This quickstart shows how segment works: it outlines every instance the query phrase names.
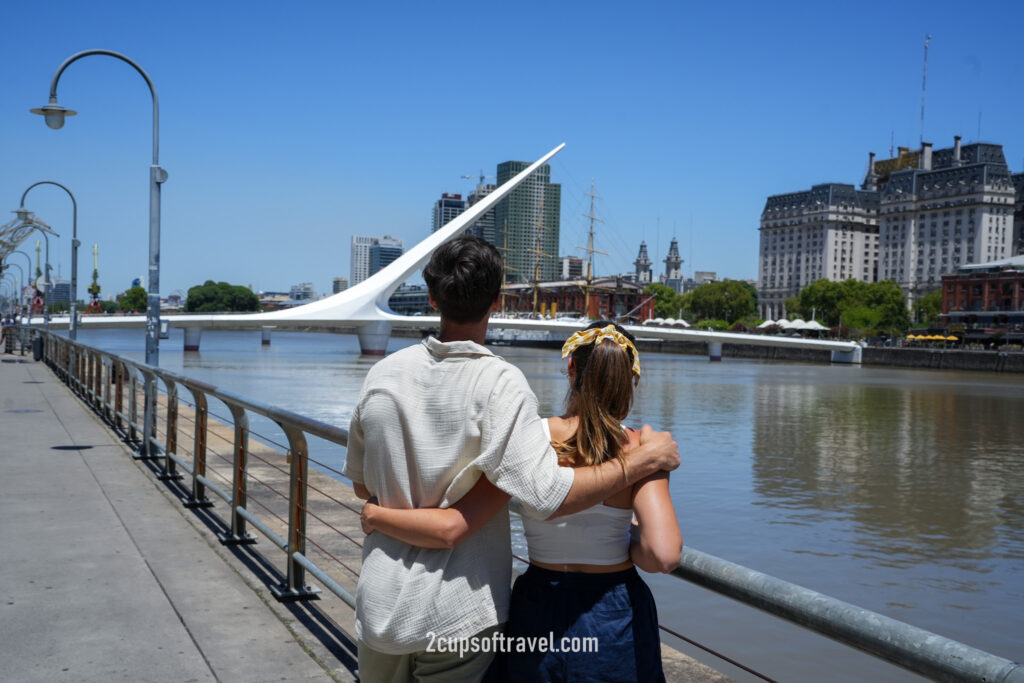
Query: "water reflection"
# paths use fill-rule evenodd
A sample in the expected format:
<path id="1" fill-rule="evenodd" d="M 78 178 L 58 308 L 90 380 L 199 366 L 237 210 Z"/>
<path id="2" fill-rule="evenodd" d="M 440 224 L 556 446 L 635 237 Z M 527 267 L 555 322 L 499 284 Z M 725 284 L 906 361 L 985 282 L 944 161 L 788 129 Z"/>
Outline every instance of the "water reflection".
<path id="1" fill-rule="evenodd" d="M 894 371 L 883 385 L 871 381 L 876 371 L 870 370 L 850 381 L 820 375 L 813 383 L 798 377 L 778 377 L 754 386 L 755 417 L 752 439 L 754 490 L 761 498 L 756 504 L 789 510 L 787 516 L 798 521 L 806 513 L 826 515 L 856 524 L 855 543 L 859 551 L 873 556 L 879 563 L 902 567 L 925 561 L 985 573 L 994 558 L 1022 559 L 1024 552 L 1021 502 L 1024 498 L 1024 423 L 1018 417 L 1024 406 L 1018 384 L 1007 383 L 964 384 L 961 377 L 946 385 Z"/>

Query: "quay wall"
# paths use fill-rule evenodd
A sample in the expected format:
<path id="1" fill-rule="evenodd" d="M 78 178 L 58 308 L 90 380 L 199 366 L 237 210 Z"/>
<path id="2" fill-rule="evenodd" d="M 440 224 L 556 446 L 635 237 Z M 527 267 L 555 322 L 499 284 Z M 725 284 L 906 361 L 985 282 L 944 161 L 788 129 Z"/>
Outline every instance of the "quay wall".
<path id="1" fill-rule="evenodd" d="M 869 347 L 863 349 L 862 364 L 878 366 L 1015 373 L 1024 373 L 1024 352 L 981 351 L 957 349 L 885 347 Z M 722 344 L 723 357 L 789 362 L 831 363 L 831 351 L 759 345 L 733 344 Z M 644 352 L 671 353 L 685 355 L 708 356 L 708 351 L 706 342 L 660 340 L 639 338 L 637 342 L 638 349 Z M 288 331 L 355 334 L 356 328 L 349 326 L 311 324 L 305 327 L 293 328 Z M 391 332 L 392 337 L 420 338 L 437 331 L 434 327 L 426 326 L 422 328 L 394 328 Z M 529 342 L 519 342 L 525 346 Z"/>
<path id="2" fill-rule="evenodd" d="M 955 349 L 925 348 L 875 347 L 868 346 L 862 350 L 862 365 L 932 369 L 1024 373 L 1024 352 L 982 351 Z M 831 359 L 830 351 L 756 345 L 722 344 L 722 357 L 793 362 L 829 363 Z M 637 345 L 640 351 L 706 356 L 708 352 L 706 343 L 696 342 L 652 340 L 639 339 Z"/>

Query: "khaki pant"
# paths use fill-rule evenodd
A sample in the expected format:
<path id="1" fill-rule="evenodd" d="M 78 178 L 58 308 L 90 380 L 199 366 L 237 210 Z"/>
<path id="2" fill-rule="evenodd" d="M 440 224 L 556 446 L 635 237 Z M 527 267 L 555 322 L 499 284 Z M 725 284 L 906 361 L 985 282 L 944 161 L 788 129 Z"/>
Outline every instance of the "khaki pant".
<path id="1" fill-rule="evenodd" d="M 458 653 L 421 651 L 402 655 L 394 655 L 377 652 L 360 642 L 358 648 L 359 678 L 364 683 L 466 683 L 482 680 L 494 657 L 494 652 L 466 652 L 461 658 Z M 486 628 L 470 639 L 490 640 L 495 632 L 504 632 L 504 624 Z"/>

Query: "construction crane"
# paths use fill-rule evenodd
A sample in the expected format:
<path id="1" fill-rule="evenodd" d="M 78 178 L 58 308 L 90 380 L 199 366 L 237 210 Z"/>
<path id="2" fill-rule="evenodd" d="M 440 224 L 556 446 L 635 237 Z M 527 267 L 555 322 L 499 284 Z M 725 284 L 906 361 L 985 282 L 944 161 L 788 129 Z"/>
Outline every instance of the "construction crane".
<path id="1" fill-rule="evenodd" d="M 94 244 L 94 267 L 91 285 L 86 289 L 91 296 L 91 300 L 87 309 L 86 313 L 102 313 L 103 311 L 99 299 L 99 295 L 102 289 L 98 283 L 98 244 Z"/>
<path id="2" fill-rule="evenodd" d="M 485 180 L 496 180 L 496 178 L 492 176 L 486 176 L 482 168 L 478 176 L 474 175 L 461 175 L 460 177 L 463 179 L 479 179 L 479 185 L 483 185 L 485 182 Z"/>

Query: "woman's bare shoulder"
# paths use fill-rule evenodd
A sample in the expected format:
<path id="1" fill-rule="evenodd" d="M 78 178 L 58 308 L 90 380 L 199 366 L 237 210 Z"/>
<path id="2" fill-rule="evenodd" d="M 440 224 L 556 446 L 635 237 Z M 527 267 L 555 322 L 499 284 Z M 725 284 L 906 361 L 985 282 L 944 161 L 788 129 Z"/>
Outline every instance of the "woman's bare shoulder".
<path id="1" fill-rule="evenodd" d="M 574 418 L 552 417 L 547 419 L 552 441 L 564 442 L 571 438 L 576 432 L 577 422 Z"/>

